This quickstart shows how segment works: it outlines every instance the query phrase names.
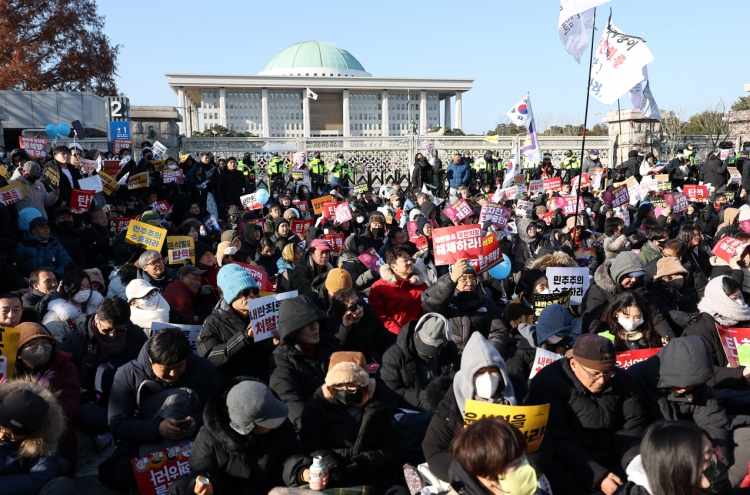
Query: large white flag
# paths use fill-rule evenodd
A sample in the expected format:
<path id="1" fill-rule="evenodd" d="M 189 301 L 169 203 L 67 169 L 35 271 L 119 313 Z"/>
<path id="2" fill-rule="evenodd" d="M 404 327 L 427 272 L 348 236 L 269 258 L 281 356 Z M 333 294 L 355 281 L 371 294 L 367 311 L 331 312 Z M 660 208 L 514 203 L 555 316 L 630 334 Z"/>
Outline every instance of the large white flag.
<path id="1" fill-rule="evenodd" d="M 594 8 L 611 0 L 561 0 L 558 27 L 558 31 L 559 37 L 567 52 L 580 64 L 580 58 L 588 46 L 588 30 L 594 28 Z"/>
<path id="2" fill-rule="evenodd" d="M 621 31 L 611 22 L 604 30 L 598 47 L 595 49 L 591 79 L 589 85 L 589 93 L 604 104 L 611 105 L 619 98 L 632 89 L 636 84 L 644 79 L 642 67 L 654 61 L 654 57 L 647 46 L 641 39 L 622 35 Z"/>
<path id="3" fill-rule="evenodd" d="M 529 101 L 529 94 L 507 112 L 506 115 L 510 118 L 511 122 L 519 126 L 526 126 L 532 117 Z"/>
<path id="4" fill-rule="evenodd" d="M 514 177 L 521 172 L 520 162 L 520 158 L 519 147 L 517 143 L 511 154 L 510 160 L 508 161 L 502 186 L 503 190 L 504 189 L 511 186 L 510 185 L 514 183 Z"/>
<path id="5" fill-rule="evenodd" d="M 318 95 L 312 91 L 308 88 L 306 88 L 306 98 L 309 98 L 317 101 Z"/>
<path id="6" fill-rule="evenodd" d="M 648 77 L 647 66 L 644 66 L 643 71 L 644 80 L 635 85 L 630 91 L 630 95 L 631 101 L 635 109 L 637 109 L 646 117 L 661 121 L 661 116 L 657 105 L 650 89 L 650 85 Z"/>

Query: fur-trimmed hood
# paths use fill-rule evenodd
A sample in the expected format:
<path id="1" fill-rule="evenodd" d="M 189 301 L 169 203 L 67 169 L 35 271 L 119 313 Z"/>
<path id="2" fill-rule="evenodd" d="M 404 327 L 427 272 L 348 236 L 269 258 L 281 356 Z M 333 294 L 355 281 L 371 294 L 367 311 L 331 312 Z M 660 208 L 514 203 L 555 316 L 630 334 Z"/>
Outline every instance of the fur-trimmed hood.
<path id="1" fill-rule="evenodd" d="M 606 292 L 614 294 L 618 292 L 618 286 L 612 278 L 609 270 L 614 260 L 614 259 L 607 260 L 596 270 L 593 278 L 596 285 Z"/>
<path id="2" fill-rule="evenodd" d="M 524 243 L 530 244 L 534 242 L 536 238 L 532 239 L 527 233 L 527 229 L 529 225 L 533 222 L 533 219 L 527 217 L 523 217 L 516 220 L 517 230 L 517 234 Z"/>
<path id="3" fill-rule="evenodd" d="M 357 386 L 363 389 L 363 394 L 362 401 L 355 406 L 362 406 L 367 404 L 374 394 L 376 383 L 374 379 L 370 378 L 368 372 L 358 364 L 351 362 L 345 361 L 337 364 L 329 370 L 326 376 L 324 385 L 321 386 L 321 390 L 324 397 L 330 402 L 338 405 L 333 393 L 333 387 L 337 385 L 352 384 Z"/>
<path id="4" fill-rule="evenodd" d="M 387 282 L 395 285 L 399 285 L 400 281 L 388 264 L 385 264 L 380 267 L 380 274 L 382 279 Z M 425 281 L 421 272 L 414 270 L 408 281 L 412 285 L 417 286 L 422 285 Z"/>
<path id="5" fill-rule="evenodd" d="M 55 313 L 60 320 L 64 321 L 77 318 L 82 314 L 90 315 L 96 312 L 96 310 L 104 298 L 99 292 L 92 290 L 91 296 L 89 300 L 81 306 L 77 307 L 69 301 L 61 297 L 50 301 L 47 308 L 49 312 Z"/>
<path id="6" fill-rule="evenodd" d="M 562 251 L 555 251 L 554 253 L 543 255 L 536 260 L 528 267 L 531 269 L 538 269 L 545 272 L 548 267 L 576 267 L 578 266 L 574 259 L 572 258 L 566 253 Z"/>
<path id="7" fill-rule="evenodd" d="M 42 397 L 49 405 L 49 409 L 39 429 L 29 435 L 19 444 L 18 457 L 31 459 L 38 456 L 47 457 L 54 455 L 57 450 L 59 442 L 66 428 L 66 421 L 62 410 L 57 400 L 56 395 L 45 386 L 38 385 L 36 379 L 26 376 L 0 384 L 0 401 L 11 392 L 18 389 L 28 390 Z"/>

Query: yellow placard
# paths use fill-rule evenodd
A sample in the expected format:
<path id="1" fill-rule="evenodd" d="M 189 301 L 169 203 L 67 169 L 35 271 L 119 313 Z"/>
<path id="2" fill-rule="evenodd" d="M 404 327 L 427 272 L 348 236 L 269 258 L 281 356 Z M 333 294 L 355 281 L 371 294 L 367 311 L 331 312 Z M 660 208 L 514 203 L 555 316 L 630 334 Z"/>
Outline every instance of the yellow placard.
<path id="1" fill-rule="evenodd" d="M 101 180 L 102 186 L 103 191 L 105 195 L 110 195 L 118 188 L 117 180 L 105 173 L 100 171 L 98 174 Z"/>
<path id="2" fill-rule="evenodd" d="M 657 183 L 664 183 L 669 181 L 669 174 L 659 174 L 655 175 L 655 180 L 656 178 Z"/>
<path id="3" fill-rule="evenodd" d="M 27 197 L 25 189 L 19 182 L 14 182 L 0 189 L 0 200 L 4 205 L 9 206 Z"/>
<path id="4" fill-rule="evenodd" d="M 314 212 L 317 214 L 322 214 L 324 210 L 324 204 L 328 202 L 333 202 L 334 200 L 333 196 L 327 195 L 322 197 L 311 200 Z"/>
<path id="5" fill-rule="evenodd" d="M 169 264 L 184 264 L 189 260 L 195 265 L 195 251 L 194 242 L 192 238 L 188 236 L 168 236 L 166 240 L 168 253 Z"/>
<path id="6" fill-rule="evenodd" d="M 4 377 L 10 380 L 13 378 L 20 334 L 20 329 L 12 327 L 0 327 L 0 378 Z"/>
<path id="7" fill-rule="evenodd" d="M 142 246 L 149 250 L 153 250 L 161 252 L 162 247 L 165 241 L 167 233 L 166 229 L 131 219 L 129 224 L 125 239 L 129 244 L 137 244 Z"/>
<path id="8" fill-rule="evenodd" d="M 354 189 L 355 193 L 365 193 L 369 191 L 369 185 L 365 183 L 366 184 L 356 185 Z"/>
<path id="9" fill-rule="evenodd" d="M 133 175 L 128 178 L 128 188 L 129 190 L 148 187 L 149 185 L 149 176 L 147 172 L 142 173 Z"/>
<path id="10" fill-rule="evenodd" d="M 474 422 L 487 417 L 501 417 L 515 426 L 522 432 L 527 442 L 527 453 L 537 452 L 544 437 L 549 417 L 550 404 L 531 406 L 513 406 L 489 403 L 468 399 L 465 401 L 464 428 Z"/>
<path id="11" fill-rule="evenodd" d="M 11 179 L 11 175 L 9 171 L 7 170 L 5 166 L 1 165 L 0 166 L 0 176 L 1 176 L 6 179 L 8 183 Z"/>
<path id="12" fill-rule="evenodd" d="M 44 171 L 43 174 L 44 177 L 48 178 L 50 184 L 56 187 L 59 187 L 60 174 L 56 168 L 52 166 L 47 166 Z"/>

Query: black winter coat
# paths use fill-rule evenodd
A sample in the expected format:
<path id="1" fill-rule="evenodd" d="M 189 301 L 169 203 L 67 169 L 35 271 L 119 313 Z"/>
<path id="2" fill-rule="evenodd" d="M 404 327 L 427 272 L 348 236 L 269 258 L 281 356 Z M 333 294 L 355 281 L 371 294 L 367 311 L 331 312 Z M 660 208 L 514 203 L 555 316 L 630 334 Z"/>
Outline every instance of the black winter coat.
<path id="1" fill-rule="evenodd" d="M 266 381 L 269 375 L 267 363 L 274 348 L 272 338 L 256 343 L 248 335 L 249 319 L 245 320 L 237 313 L 222 298 L 205 321 L 196 342 L 196 346 L 199 354 L 213 363 L 222 382 L 230 378 L 240 376 L 250 376 Z"/>
<path id="2" fill-rule="evenodd" d="M 456 284 L 447 273 L 440 278 L 437 282 L 422 293 L 421 299 L 424 312 L 435 312 L 444 315 L 451 323 L 454 341 L 460 355 L 473 332 L 478 332 L 504 356 L 511 343 L 510 332 L 504 323 L 502 313 L 493 301 L 478 289 L 472 292 L 464 292 L 456 293 Z"/>
<path id="3" fill-rule="evenodd" d="M 651 305 L 657 308 L 670 328 L 673 336 L 680 336 L 684 331 L 689 315 L 698 313 L 699 311 L 693 295 L 692 290 L 687 284 L 679 291 L 668 286 L 658 281 L 654 281 L 649 291 L 649 301 Z"/>
<path id="4" fill-rule="evenodd" d="M 90 228 L 83 229 L 80 236 L 87 267 L 91 268 L 109 264 L 113 257 L 113 251 L 109 244 L 110 240 L 109 231 L 93 223 Z M 78 251 L 82 251 L 79 247 Z"/>
<path id="5" fill-rule="evenodd" d="M 419 375 L 417 370 L 419 357 L 416 350 L 414 340 L 415 327 L 418 320 L 413 320 L 408 324 L 403 326 L 398 335 L 395 345 L 386 352 L 383 358 L 383 364 L 380 370 L 380 375 L 384 383 L 392 390 L 404 398 L 413 409 L 428 410 L 430 400 L 426 397 L 425 390 L 429 382 L 423 382 L 419 380 Z M 443 348 L 438 358 L 438 376 L 452 376 L 458 369 L 460 365 L 460 360 L 455 343 L 451 342 Z"/>
<path id="6" fill-rule="evenodd" d="M 648 417 L 637 383 L 628 374 L 618 371 L 609 379 L 600 393 L 592 395 L 575 376 L 566 357 L 542 368 L 530 383 L 529 394 L 525 402 L 528 405 L 550 404 L 550 414 L 544 441 L 554 454 L 554 461 L 586 488 L 597 488 L 606 475 L 619 465 L 623 471 L 636 454 Z"/>
<path id="7" fill-rule="evenodd" d="M 241 378 L 235 378 L 222 386 L 211 398 L 204 411 L 204 425 L 198 433 L 191 451 L 189 482 L 188 488 L 184 493 L 193 494 L 194 481 L 197 476 L 206 476 L 210 479 L 215 495 L 264 495 L 277 486 L 295 486 L 303 484 L 302 472 L 312 464 L 312 459 L 306 455 L 291 423 L 285 421 L 281 426 L 261 435 L 242 435 L 233 430 L 229 425 L 230 420 L 226 402 L 227 395 L 232 387 L 241 381 Z"/>
<path id="8" fill-rule="evenodd" d="M 87 268 L 85 254 L 82 246 L 81 239 L 82 229 L 62 229 L 59 225 L 55 225 L 53 229 L 52 233 L 58 240 L 78 268 L 83 269 Z"/>
<path id="9" fill-rule="evenodd" d="M 398 405 L 393 396 L 375 387 L 373 395 L 361 410 L 362 417 L 359 421 L 352 416 L 345 407 L 326 398 L 322 389 L 318 389 L 313 398 L 306 404 L 301 420 L 300 437 L 307 451 L 315 456 L 322 455 L 327 466 L 332 460 L 343 469 L 355 462 L 360 467 L 354 475 L 347 476 L 346 484 L 350 486 L 367 484 L 382 485 L 387 478 L 403 479 L 403 475 L 399 473 L 402 462 L 403 445 L 394 416 Z"/>
<path id="10" fill-rule="evenodd" d="M 536 347 L 532 347 L 526 337 L 514 331 L 516 342 L 515 346 L 511 348 L 511 354 L 506 360 L 507 371 L 513 387 L 516 396 L 522 401 L 528 392 L 529 377 L 536 355 Z"/>
<path id="11" fill-rule="evenodd" d="M 220 215 L 230 205 L 241 206 L 240 196 L 245 195 L 245 176 L 238 170 L 231 171 L 226 168 L 218 175 L 216 186 L 216 200 Z"/>
<path id="12" fill-rule="evenodd" d="M 59 173 L 59 187 L 60 193 L 57 201 L 51 206 L 46 209 L 50 212 L 52 212 L 58 207 L 62 206 L 62 201 L 66 202 L 65 207 L 70 207 L 70 202 L 73 188 L 79 188 L 78 182 L 82 177 L 78 169 L 73 164 L 68 164 L 67 168 L 70 173 L 73 180 L 73 186 L 70 182 L 57 161 L 54 160 L 46 166 L 51 167 Z"/>
<path id="13" fill-rule="evenodd" d="M 740 366 L 736 368 L 727 367 L 728 361 L 716 327 L 716 322 L 713 317 L 706 313 L 701 313 L 698 322 L 688 326 L 685 330 L 684 335 L 696 335 L 700 336 L 708 347 L 714 366 L 714 377 L 706 383 L 712 388 L 739 389 L 748 388 L 748 384 L 743 375 L 744 366 Z"/>
<path id="14" fill-rule="evenodd" d="M 329 312 L 332 331 L 340 342 L 340 351 L 362 352 L 367 362 L 382 364 L 384 355 L 388 349 L 396 343 L 396 336 L 385 328 L 382 322 L 369 304 L 364 303 L 362 318 L 357 322 L 353 323 L 351 327 L 343 326 L 343 315 L 336 315 L 333 311 Z"/>
<path id="15" fill-rule="evenodd" d="M 728 165 L 720 160 L 718 157 L 713 157 L 706 165 L 705 183 L 710 183 L 713 187 L 717 189 L 727 184 L 727 177 L 728 173 L 727 171 Z"/>

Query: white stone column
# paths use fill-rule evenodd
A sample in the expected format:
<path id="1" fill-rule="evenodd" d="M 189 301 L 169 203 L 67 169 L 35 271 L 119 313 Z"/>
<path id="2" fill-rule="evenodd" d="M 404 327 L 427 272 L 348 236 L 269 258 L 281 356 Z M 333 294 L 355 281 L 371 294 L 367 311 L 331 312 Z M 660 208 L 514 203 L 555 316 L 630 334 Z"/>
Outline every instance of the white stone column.
<path id="1" fill-rule="evenodd" d="M 302 97 L 303 117 L 304 137 L 311 137 L 310 107 L 311 99 L 306 97 L 306 92 Z"/>
<path id="2" fill-rule="evenodd" d="M 262 90 L 262 137 L 269 137 L 270 133 L 269 129 L 270 127 L 269 118 L 268 95 L 268 91 L 265 87 Z"/>
<path id="3" fill-rule="evenodd" d="M 421 90 L 420 95 L 420 99 L 418 131 L 418 135 L 426 135 L 427 119 L 427 94 L 426 90 Z"/>
<path id="4" fill-rule="evenodd" d="M 193 128 L 192 113 L 192 105 L 189 96 L 185 95 L 185 109 L 183 119 L 184 124 L 185 122 L 185 133 L 186 137 L 192 137 Z"/>
<path id="5" fill-rule="evenodd" d="M 187 135 L 187 108 L 184 88 L 179 86 L 178 91 L 178 105 L 179 113 L 182 117 L 182 121 L 179 125 L 181 134 Z"/>
<path id="6" fill-rule="evenodd" d="M 450 95 L 446 95 L 444 99 L 444 114 L 443 127 L 451 128 L 451 120 Z"/>
<path id="7" fill-rule="evenodd" d="M 343 137 L 350 137 L 350 121 L 349 104 L 350 98 L 349 93 L 349 89 L 344 89 L 343 92 Z"/>
<path id="8" fill-rule="evenodd" d="M 384 89 L 382 92 L 382 120 L 381 118 L 382 126 L 382 136 L 390 136 L 390 131 L 389 108 L 389 97 L 388 90 Z"/>
<path id="9" fill-rule="evenodd" d="M 227 121 L 226 104 L 226 91 L 224 87 L 220 87 L 219 110 L 219 119 L 220 117 L 219 125 L 220 125 L 228 129 Z"/>
<path id="10" fill-rule="evenodd" d="M 191 124 L 190 133 L 188 137 L 192 137 L 193 133 L 202 131 L 200 130 L 199 112 L 198 106 L 191 102 L 190 104 L 192 120 Z"/>
<path id="11" fill-rule="evenodd" d="M 456 121 L 455 128 L 462 129 L 462 92 L 458 91 L 455 97 L 455 107 Z"/>

